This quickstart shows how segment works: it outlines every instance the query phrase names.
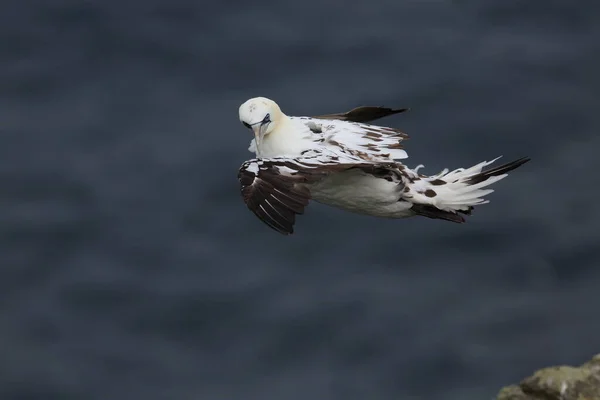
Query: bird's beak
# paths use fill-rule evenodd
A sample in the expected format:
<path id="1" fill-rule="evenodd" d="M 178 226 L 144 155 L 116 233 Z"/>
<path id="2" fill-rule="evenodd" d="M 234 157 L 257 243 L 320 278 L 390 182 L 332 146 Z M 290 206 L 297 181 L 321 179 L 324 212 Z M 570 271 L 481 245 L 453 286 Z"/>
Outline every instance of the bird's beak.
<path id="1" fill-rule="evenodd" d="M 252 126 L 252 129 L 254 133 L 255 137 L 256 146 L 258 150 L 258 148 L 262 141 L 263 136 L 268 124 L 265 124 L 259 123 Z"/>
<path id="2" fill-rule="evenodd" d="M 260 143 L 262 128 L 261 124 L 257 124 L 252 126 L 252 130 L 253 130 L 255 137 L 255 141 L 257 149 L 258 147 L 260 144 Z"/>

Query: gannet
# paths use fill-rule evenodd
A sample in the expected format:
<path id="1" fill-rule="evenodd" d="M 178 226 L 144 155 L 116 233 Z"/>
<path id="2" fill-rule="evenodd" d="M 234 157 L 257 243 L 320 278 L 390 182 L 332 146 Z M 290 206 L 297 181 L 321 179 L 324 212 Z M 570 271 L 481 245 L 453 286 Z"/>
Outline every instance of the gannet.
<path id="1" fill-rule="evenodd" d="M 488 187 L 506 177 L 508 172 L 531 160 L 526 157 L 486 170 L 482 169 L 500 158 L 481 162 L 469 168 L 445 169 L 437 174 L 428 176 L 417 173 L 423 164 L 411 169 L 400 161 L 409 157 L 403 147 L 403 141 L 409 137 L 399 129 L 369 124 L 375 120 L 408 110 L 379 107 L 358 107 L 348 112 L 309 117 L 285 115 L 275 102 L 264 97 L 247 99 L 239 108 L 239 121 L 254 133 L 249 149 L 256 157 L 243 163 L 238 174 L 243 199 L 249 209 L 263 222 L 281 234 L 293 234 L 296 214 L 302 214 L 311 200 L 356 213 L 378 217 L 401 218 L 420 216 L 460 223 L 465 223 L 464 215 L 470 215 L 474 207 L 490 202 L 483 197 L 494 191 Z"/>

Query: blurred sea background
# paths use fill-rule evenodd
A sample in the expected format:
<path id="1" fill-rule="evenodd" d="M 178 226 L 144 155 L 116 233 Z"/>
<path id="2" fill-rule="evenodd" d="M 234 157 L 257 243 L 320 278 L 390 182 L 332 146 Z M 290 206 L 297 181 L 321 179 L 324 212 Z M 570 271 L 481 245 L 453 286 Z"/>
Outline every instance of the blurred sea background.
<path id="1" fill-rule="evenodd" d="M 600 207 L 600 157 L 600 2 L 488 0 L 258 1 L 125 0 L 115 1 L 30 0 L 3 4 L 0 25 L 0 399 L 112 399 L 292 400 L 307 399 L 491 399 L 503 385 L 519 381 L 537 368 L 558 364 L 579 364 L 600 351 Z M 424 173 L 471 165 L 503 154 L 503 162 L 529 155 L 533 160 L 496 185 L 489 204 L 477 208 L 466 225 L 422 218 L 387 220 L 355 215 L 315 203 L 297 221 L 295 234 L 285 238 L 265 226 L 243 205 L 236 176 L 239 165 L 253 155 L 247 151 L 251 135 L 238 121 L 238 105 L 255 95 L 273 98 L 289 115 L 311 115 L 345 111 L 362 104 L 412 108 L 380 123 L 404 129 L 412 137 L 406 144 L 409 167 L 425 164 Z"/>

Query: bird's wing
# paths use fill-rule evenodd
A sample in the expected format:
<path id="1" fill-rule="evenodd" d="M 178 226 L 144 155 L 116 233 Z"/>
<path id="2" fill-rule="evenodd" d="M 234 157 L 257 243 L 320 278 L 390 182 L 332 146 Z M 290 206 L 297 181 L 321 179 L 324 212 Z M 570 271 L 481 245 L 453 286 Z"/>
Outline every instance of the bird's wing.
<path id="1" fill-rule="evenodd" d="M 383 107 L 371 106 L 360 106 L 343 113 L 336 113 L 316 116 L 312 117 L 316 119 L 337 120 L 364 123 L 371 122 L 375 120 L 389 116 L 407 111 L 408 108 L 395 109 Z"/>
<path id="2" fill-rule="evenodd" d="M 367 124 L 375 120 L 407 111 L 408 108 L 395 109 L 375 106 L 360 106 L 346 112 L 321 115 L 312 117 L 292 117 L 292 119 L 300 120 L 305 124 L 306 131 L 310 130 L 315 135 L 321 134 L 323 129 L 328 130 L 342 127 L 342 132 L 336 133 L 352 133 L 342 142 L 350 141 L 345 145 L 352 149 L 353 153 L 360 156 L 367 149 L 366 154 L 376 153 L 376 147 L 380 147 L 385 151 L 379 151 L 384 158 L 399 159 L 408 158 L 407 154 L 399 143 L 404 139 L 408 139 L 408 135 L 398 129 Z M 252 139 L 248 148 L 250 152 L 256 153 L 256 140 Z"/>
<path id="3" fill-rule="evenodd" d="M 369 163 L 356 159 L 333 156 L 325 156 L 321 153 L 314 151 L 305 156 L 296 158 L 279 157 L 250 159 L 241 165 L 238 176 L 241 186 L 241 193 L 244 201 L 250 210 L 262 221 L 275 230 L 286 235 L 292 233 L 296 215 L 303 213 L 311 198 L 310 191 L 307 184 L 316 182 L 330 174 L 354 168 L 358 168 L 368 171 L 376 171 L 385 167 L 381 164 Z"/>
<path id="4" fill-rule="evenodd" d="M 399 129 L 362 123 L 337 120 L 317 119 L 309 117 L 293 117 L 299 124 L 303 124 L 306 131 L 314 142 L 323 147 L 329 148 L 336 152 L 370 161 L 376 161 L 383 162 L 404 159 L 408 156 L 402 145 L 403 140 L 408 139 L 408 135 Z"/>

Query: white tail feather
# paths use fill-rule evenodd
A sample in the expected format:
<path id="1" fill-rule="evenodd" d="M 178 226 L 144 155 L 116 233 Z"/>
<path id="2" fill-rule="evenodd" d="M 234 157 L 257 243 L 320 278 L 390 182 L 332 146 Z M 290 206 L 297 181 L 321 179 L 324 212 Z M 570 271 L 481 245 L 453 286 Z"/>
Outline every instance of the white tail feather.
<path id="1" fill-rule="evenodd" d="M 467 211 L 474 206 L 489 203 L 484 197 L 495 191 L 487 187 L 506 177 L 504 169 L 509 170 L 525 162 L 520 160 L 514 162 L 498 168 L 497 173 L 480 175 L 483 168 L 497 161 L 500 157 L 490 161 L 485 161 L 466 169 L 462 167 L 452 171 L 445 169 L 436 175 L 427 177 L 419 176 L 415 171 L 412 182 L 407 182 L 408 191 L 404 193 L 403 197 L 414 203 L 433 206 L 441 210 L 450 212 Z"/>

